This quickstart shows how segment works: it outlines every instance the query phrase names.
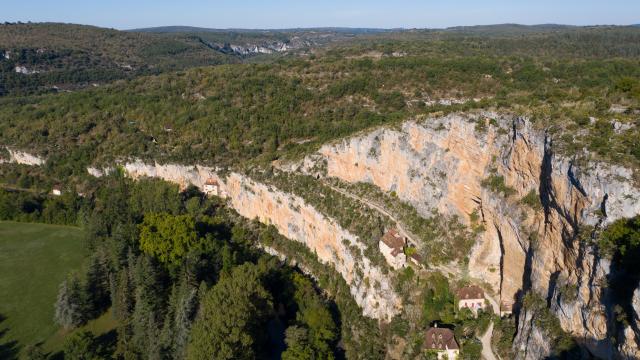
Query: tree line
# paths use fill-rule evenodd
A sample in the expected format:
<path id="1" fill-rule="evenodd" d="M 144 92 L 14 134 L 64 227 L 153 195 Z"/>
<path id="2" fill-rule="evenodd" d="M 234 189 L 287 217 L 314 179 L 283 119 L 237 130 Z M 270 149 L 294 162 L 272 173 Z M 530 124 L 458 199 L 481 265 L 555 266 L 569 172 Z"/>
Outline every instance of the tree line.
<path id="1" fill-rule="evenodd" d="M 242 359 L 280 357 L 284 359 L 333 359 L 345 356 L 337 344 L 340 339 L 340 316 L 332 302 L 318 291 L 313 281 L 293 268 L 282 264 L 279 260 L 256 249 L 253 245 L 260 237 L 273 236 L 273 230 L 242 219 L 215 199 L 207 198 L 194 187 L 180 193 L 176 186 L 159 181 L 145 180 L 135 183 L 117 174 L 101 180 L 103 185 L 89 198 L 92 210 L 85 216 L 86 242 L 91 254 L 81 269 L 71 274 L 61 283 L 55 306 L 55 321 L 64 328 L 75 331 L 65 340 L 64 358 L 77 359 L 120 358 L 125 359 Z M 97 338 L 81 328 L 89 321 L 105 314 L 109 310 L 116 321 L 115 336 L 108 339 Z M 30 352 L 34 354 L 42 349 L 30 347 Z"/>

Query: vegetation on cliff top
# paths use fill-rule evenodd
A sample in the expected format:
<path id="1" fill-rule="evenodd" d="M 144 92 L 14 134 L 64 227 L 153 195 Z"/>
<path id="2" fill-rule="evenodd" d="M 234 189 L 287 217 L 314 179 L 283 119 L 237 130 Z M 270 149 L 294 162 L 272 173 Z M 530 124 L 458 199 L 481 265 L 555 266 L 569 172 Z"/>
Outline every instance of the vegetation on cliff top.
<path id="1" fill-rule="evenodd" d="M 312 57 L 284 58 L 270 64 L 248 64 L 202 68 L 119 82 L 100 88 L 66 94 L 0 99 L 0 142 L 47 155 L 52 163 L 81 162 L 111 162 L 114 158 L 134 156 L 164 161 L 201 162 L 225 166 L 253 161 L 263 162 L 308 151 L 331 139 L 348 135 L 365 128 L 434 112 L 485 108 L 504 109 L 531 116 L 538 127 L 550 127 L 559 149 L 569 154 L 581 154 L 583 146 L 593 151 L 594 156 L 634 166 L 640 160 L 637 144 L 640 128 L 636 123 L 640 102 L 640 67 L 634 50 L 620 51 L 622 40 L 625 49 L 636 49 L 639 29 L 621 28 L 603 29 L 517 38 L 450 36 L 437 37 L 430 33 L 374 36 L 368 41 L 322 50 Z M 559 48 L 570 40 L 581 55 L 569 57 Z M 449 106 L 433 104 L 429 101 L 452 98 L 468 102 Z M 522 49 L 521 43 L 530 43 L 526 56 L 512 56 Z M 403 50 L 397 57 L 392 53 Z"/>

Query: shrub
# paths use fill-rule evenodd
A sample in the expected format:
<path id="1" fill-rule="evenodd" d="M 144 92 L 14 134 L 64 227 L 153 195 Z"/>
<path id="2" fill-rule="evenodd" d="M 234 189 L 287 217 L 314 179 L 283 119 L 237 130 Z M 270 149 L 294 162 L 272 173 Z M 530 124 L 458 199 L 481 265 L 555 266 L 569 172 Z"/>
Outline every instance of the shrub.
<path id="1" fill-rule="evenodd" d="M 542 204 L 540 200 L 538 193 L 534 190 L 533 189 L 525 195 L 521 200 L 523 204 L 528 206 L 533 209 L 533 210 L 538 211 L 542 209 Z"/>
<path id="2" fill-rule="evenodd" d="M 506 185 L 504 177 L 495 173 L 493 173 L 488 177 L 481 182 L 482 186 L 489 189 L 494 192 L 503 194 L 506 198 L 516 193 L 516 190 Z"/>

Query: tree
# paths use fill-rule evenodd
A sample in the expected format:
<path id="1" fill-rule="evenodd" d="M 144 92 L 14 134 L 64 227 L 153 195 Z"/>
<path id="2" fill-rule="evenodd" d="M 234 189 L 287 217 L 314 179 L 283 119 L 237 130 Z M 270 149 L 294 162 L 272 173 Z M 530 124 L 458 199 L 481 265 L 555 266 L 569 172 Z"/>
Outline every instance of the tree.
<path id="1" fill-rule="evenodd" d="M 85 320 L 83 312 L 84 304 L 81 292 L 81 286 L 77 277 L 72 276 L 62 282 L 59 288 L 58 295 L 55 305 L 54 321 L 61 326 L 67 329 L 72 329 L 82 324 Z"/>
<path id="2" fill-rule="evenodd" d="M 194 324 L 189 345 L 187 349 L 187 358 L 192 360 L 199 359 L 253 359 L 264 341 L 264 328 L 267 317 L 272 311 L 272 303 L 271 296 L 262 284 L 262 277 L 256 266 L 248 262 L 235 268 L 230 276 L 225 274 L 216 285 L 206 293 L 201 305 L 200 311 Z"/>
<path id="3" fill-rule="evenodd" d="M 86 272 L 85 289 L 85 293 L 87 297 L 86 305 L 87 314 L 96 317 L 108 308 L 110 302 L 109 287 L 109 281 L 110 265 L 105 250 L 100 247 L 91 257 Z"/>
<path id="4" fill-rule="evenodd" d="M 298 273 L 293 273 L 292 280 L 295 288 L 294 297 L 295 301 L 298 306 L 297 320 L 302 324 L 306 326 L 308 330 L 308 334 L 306 338 L 305 346 L 312 349 L 315 359 L 333 359 L 332 345 L 336 339 L 337 327 L 331 313 L 320 297 L 316 292 L 310 280 Z M 295 335 L 299 337 L 302 335 L 299 330 L 292 330 L 292 336 Z"/>
<path id="5" fill-rule="evenodd" d="M 460 354 L 460 358 L 464 360 L 477 360 L 481 359 L 482 348 L 482 344 L 479 340 L 474 338 L 469 340 L 465 342 Z"/>
<path id="6" fill-rule="evenodd" d="M 163 213 L 178 214 L 182 206 L 180 196 L 177 185 L 158 180 L 152 180 L 144 179 L 132 185 L 131 194 L 129 201 L 132 211 L 137 214 L 152 213 Z"/>
<path id="7" fill-rule="evenodd" d="M 111 298 L 113 314 L 116 320 L 123 323 L 130 316 L 134 305 L 134 301 L 128 273 L 127 269 L 125 268 L 120 271 L 116 280 L 115 276 L 112 276 L 112 283 Z"/>
<path id="8" fill-rule="evenodd" d="M 31 360 L 44 360 L 48 359 L 46 354 L 43 350 L 40 344 L 34 344 L 36 345 L 31 345 L 25 348 L 25 351 L 24 349 L 26 359 Z"/>
<path id="9" fill-rule="evenodd" d="M 165 352 L 171 354 L 170 358 L 181 359 L 185 358 L 187 345 L 190 332 L 195 315 L 198 303 L 198 289 L 188 284 L 184 276 L 179 285 L 173 287 L 169 302 L 169 306 L 164 323 L 161 339 Z"/>
<path id="10" fill-rule="evenodd" d="M 95 345 L 94 337 L 89 331 L 79 331 L 74 333 L 65 340 L 63 348 L 64 350 L 65 358 L 76 360 L 90 360 L 94 359 Z"/>
<path id="11" fill-rule="evenodd" d="M 140 249 L 146 253 L 156 258 L 162 263 L 171 267 L 178 266 L 189 251 L 198 249 L 202 245 L 195 227 L 195 219 L 188 215 L 183 215 L 175 216 L 164 213 L 153 213 L 145 215 L 143 222 L 140 226 Z"/>
<path id="12" fill-rule="evenodd" d="M 160 354 L 160 331 L 162 327 L 163 314 L 166 292 L 162 279 L 162 274 L 149 257 L 143 255 L 138 258 L 135 267 L 133 276 L 135 288 L 135 304 L 130 320 L 132 335 L 130 345 L 128 352 L 143 354 L 149 358 L 159 358 Z"/>
<path id="13" fill-rule="evenodd" d="M 282 354 L 282 360 L 310 360 L 315 359 L 313 349 L 309 342 L 309 334 L 307 328 L 294 325 L 286 329 L 285 334 L 285 341 L 287 348 Z"/>
<path id="14" fill-rule="evenodd" d="M 453 323 L 455 320 L 455 315 L 454 296 L 450 291 L 448 281 L 443 275 L 437 273 L 432 275 L 429 281 L 429 287 L 425 289 L 422 296 L 423 298 L 423 320 L 426 325 L 430 325 L 434 321 L 441 321 L 445 323 Z"/>

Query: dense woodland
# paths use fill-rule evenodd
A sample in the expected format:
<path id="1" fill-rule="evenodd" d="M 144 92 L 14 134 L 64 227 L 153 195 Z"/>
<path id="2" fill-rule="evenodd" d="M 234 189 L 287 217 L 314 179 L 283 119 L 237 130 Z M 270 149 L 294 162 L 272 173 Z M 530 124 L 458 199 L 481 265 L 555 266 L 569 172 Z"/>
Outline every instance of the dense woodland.
<path id="1" fill-rule="evenodd" d="M 120 79 L 129 79 L 144 75 L 158 74 L 162 72 L 199 66 L 238 62 L 237 59 L 212 50 L 197 37 L 172 35 L 163 36 L 154 34 L 132 33 L 100 28 L 67 24 L 18 24 L 8 23 L 0 26 L 0 96 L 19 96 L 52 92 L 60 92 L 101 85 Z M 25 67 L 29 74 L 18 73 L 15 67 Z"/>
<path id="2" fill-rule="evenodd" d="M 83 225 L 87 231 L 86 244 L 91 254 L 82 269 L 73 273 L 61 284 L 55 307 L 55 320 L 63 328 L 74 329 L 110 309 L 118 324 L 114 334 L 96 339 L 86 331 L 74 332 L 65 343 L 64 356 L 69 359 L 96 358 L 156 359 L 177 358 L 204 359 L 270 358 L 281 356 L 285 359 L 319 358 L 328 359 L 345 356 L 336 344 L 341 338 L 339 314 L 335 304 L 318 290 L 313 280 L 253 246 L 260 238 L 277 236 L 272 229 L 243 220 L 213 199 L 208 199 L 193 188 L 179 194 L 176 186 L 157 181 L 132 182 L 117 175 L 96 182 L 97 190 L 88 197 L 73 199 L 74 195 L 41 201 L 39 210 L 28 206 L 38 198 L 6 192 L 0 193 L 0 218 L 18 220 Z M 46 215 L 51 210 L 63 216 L 65 207 L 76 216 L 51 218 Z M 342 339 L 350 350 L 350 341 Z"/>
<path id="3" fill-rule="evenodd" d="M 640 67 L 636 55 L 640 29 L 634 28 L 579 29 L 508 36 L 489 36 L 410 32 L 387 35 L 368 35 L 367 40 L 350 45 L 341 44 L 317 50 L 315 55 L 279 58 L 272 63 L 223 65 L 116 82 L 108 86 L 65 94 L 0 98 L 0 142 L 41 153 L 58 167 L 69 167 L 71 162 L 111 164 L 115 159 L 132 156 L 163 161 L 198 162 L 221 166 L 268 161 L 309 151 L 325 141 L 377 125 L 393 123 L 412 117 L 460 110 L 493 109 L 527 115 L 541 128 L 547 128 L 555 135 L 557 146 L 569 155 L 584 156 L 582 149 L 587 148 L 597 157 L 635 167 L 639 162 L 637 113 L 640 109 Z M 428 103 L 434 99 L 457 99 L 464 103 L 448 106 Z M 569 41 L 574 48 L 566 50 Z"/>
<path id="4" fill-rule="evenodd" d="M 484 331 L 494 316 L 489 312 L 475 319 L 469 310 L 458 311 L 453 289 L 460 286 L 437 273 L 425 279 L 409 268 L 395 278 L 395 287 L 416 310 L 398 315 L 388 327 L 380 328 L 374 320 L 363 317 L 342 277 L 322 263 L 303 245 L 284 239 L 274 228 L 243 219 L 216 198 L 207 198 L 194 187 L 179 193 L 177 186 L 155 180 L 131 181 L 116 173 L 104 178 L 91 180 L 92 191 L 81 196 L 71 192 L 52 197 L 35 185 L 17 190 L 0 190 L 0 220 L 8 220 L 82 226 L 87 234 L 85 242 L 90 254 L 82 268 L 71 273 L 60 286 L 55 308 L 55 321 L 70 332 L 61 354 L 45 354 L 38 344 L 29 344 L 25 351 L 40 358 L 63 355 L 65 359 L 86 358 L 162 359 L 177 358 L 204 359 L 270 358 L 297 359 L 383 359 L 386 352 L 385 346 L 398 336 L 410 340 L 403 356 L 414 357 L 422 354 L 423 332 L 435 323 L 455 328 L 458 341 L 464 346 L 463 355 L 468 359 L 479 359 L 481 347 L 475 336 Z M 117 329 L 99 338 L 80 327 L 107 312 L 117 321 Z M 313 279 L 260 250 L 259 245 L 271 246 L 311 270 Z M 5 186 L 39 175 L 36 168 L 17 166 L 4 173 Z M 356 217 L 352 223 L 367 226 L 363 219 Z"/>

